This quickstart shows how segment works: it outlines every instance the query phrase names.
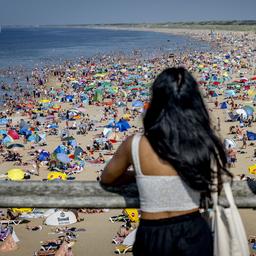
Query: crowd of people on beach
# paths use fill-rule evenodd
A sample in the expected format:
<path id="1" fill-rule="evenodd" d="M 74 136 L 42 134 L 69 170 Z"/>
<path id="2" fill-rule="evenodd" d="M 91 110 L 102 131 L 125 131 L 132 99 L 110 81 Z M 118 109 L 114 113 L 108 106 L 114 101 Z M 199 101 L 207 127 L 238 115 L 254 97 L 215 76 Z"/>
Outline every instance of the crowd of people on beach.
<path id="1" fill-rule="evenodd" d="M 254 110 L 256 102 L 256 47 L 256 37 L 250 33 L 241 32 L 224 32 L 220 33 L 190 32 L 190 35 L 208 41 L 211 45 L 213 50 L 205 52 L 186 50 L 182 52 L 169 53 L 165 52 L 160 56 L 148 59 L 138 58 L 137 54 L 129 55 L 105 55 L 83 59 L 78 62 L 67 61 L 61 65 L 49 66 L 45 68 L 36 68 L 29 74 L 24 74 L 19 69 L 19 74 L 25 82 L 21 84 L 17 78 L 17 72 L 6 71 L 5 75 L 11 76 L 12 80 L 9 84 L 5 82 L 0 83 L 3 105 L 0 112 L 0 163 L 2 179 L 17 180 L 29 179 L 34 180 L 73 180 L 77 179 L 92 166 L 95 170 L 95 179 L 100 180 L 100 173 L 105 163 L 110 159 L 118 145 L 129 135 L 142 130 L 141 118 L 147 109 L 150 96 L 150 86 L 155 77 L 166 67 L 177 66 L 183 66 L 193 73 L 198 82 L 212 118 L 213 127 L 221 136 L 226 149 L 228 164 L 236 179 L 252 179 L 256 173 L 256 151 L 255 147 L 256 133 L 255 125 L 256 117 Z M 42 251 L 52 250 L 57 255 L 72 255 L 71 249 L 76 239 L 71 239 L 70 234 L 75 232 L 64 230 L 65 235 L 55 241 L 48 241 L 41 245 Z M 13 229 L 6 230 L 10 225 L 1 224 L 1 232 L 5 233 L 5 237 L 0 241 L 6 241 L 7 249 L 4 242 L 0 243 L 0 251 L 8 251 L 17 247 L 7 239 L 8 235 L 13 234 Z M 13 220 L 21 216 L 9 216 L 13 211 L 9 208 L 8 213 L 4 211 L 0 221 Z M 120 243 L 129 232 L 122 230 L 121 234 L 122 239 L 114 239 L 115 243 Z M 34 230 L 39 232 L 43 228 L 41 224 L 40 228 L 31 226 L 26 230 Z M 79 215 L 90 213 L 90 210 L 80 211 Z M 39 250 L 36 255 L 47 255 Z M 256 243 L 252 242 L 251 249 L 256 248 Z M 56 253 L 64 250 L 66 254 Z"/>

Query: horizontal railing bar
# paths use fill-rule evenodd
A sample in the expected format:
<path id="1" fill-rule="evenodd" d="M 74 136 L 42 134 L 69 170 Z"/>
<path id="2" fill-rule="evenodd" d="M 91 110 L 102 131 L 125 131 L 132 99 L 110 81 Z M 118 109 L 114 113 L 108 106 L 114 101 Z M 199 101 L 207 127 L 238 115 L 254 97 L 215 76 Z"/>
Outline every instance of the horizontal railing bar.
<path id="1" fill-rule="evenodd" d="M 0 181 L 0 208 L 15 207 L 49 208 L 139 208 L 139 199 L 136 184 L 117 187 L 102 187 L 98 182 L 90 181 L 50 181 L 45 182 L 39 181 L 23 181 L 19 182 L 9 181 Z M 256 182 L 251 180 L 249 181 L 234 181 L 232 185 L 232 190 L 237 204 L 239 208 L 256 208 Z M 220 199 L 221 203 L 226 204 L 225 198 L 221 195 Z"/>

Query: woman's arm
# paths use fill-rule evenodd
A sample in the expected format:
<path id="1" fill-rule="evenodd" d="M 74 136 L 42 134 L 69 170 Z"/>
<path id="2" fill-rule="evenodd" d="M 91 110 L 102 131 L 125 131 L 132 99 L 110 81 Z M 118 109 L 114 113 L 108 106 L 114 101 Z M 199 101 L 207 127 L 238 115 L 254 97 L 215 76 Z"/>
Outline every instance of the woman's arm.
<path id="1" fill-rule="evenodd" d="M 132 163 L 131 150 L 131 143 L 133 136 L 130 136 L 121 144 L 110 161 L 105 167 L 103 172 L 101 176 L 101 182 L 102 184 L 115 185 L 119 185 L 127 183 L 134 181 L 135 176 L 133 171 L 127 171 L 127 170 Z"/>

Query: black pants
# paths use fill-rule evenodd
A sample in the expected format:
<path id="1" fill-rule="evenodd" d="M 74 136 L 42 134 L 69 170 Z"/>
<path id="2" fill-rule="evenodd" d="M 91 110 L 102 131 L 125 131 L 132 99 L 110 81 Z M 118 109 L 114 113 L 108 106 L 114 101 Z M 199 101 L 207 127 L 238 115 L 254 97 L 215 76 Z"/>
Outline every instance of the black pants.
<path id="1" fill-rule="evenodd" d="M 184 256 L 213 256 L 213 240 L 211 231 L 208 225 L 199 212 L 189 214 L 166 219 L 156 220 L 141 220 L 137 231 L 136 238 L 133 248 L 133 255 L 138 256 Z"/>

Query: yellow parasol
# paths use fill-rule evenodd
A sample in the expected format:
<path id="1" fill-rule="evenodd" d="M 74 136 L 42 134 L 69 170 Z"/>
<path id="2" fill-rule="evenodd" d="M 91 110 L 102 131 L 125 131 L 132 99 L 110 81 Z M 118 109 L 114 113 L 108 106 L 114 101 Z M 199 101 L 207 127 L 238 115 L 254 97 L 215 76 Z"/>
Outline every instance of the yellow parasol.
<path id="1" fill-rule="evenodd" d="M 51 172 L 47 175 L 47 179 L 50 180 L 57 180 L 55 179 L 60 180 L 65 180 L 67 179 L 67 175 L 65 173 L 59 172 Z"/>
<path id="2" fill-rule="evenodd" d="M 43 99 L 39 100 L 39 103 L 49 103 L 51 101 L 48 99 Z"/>
<path id="3" fill-rule="evenodd" d="M 131 221 L 136 223 L 139 222 L 139 214 L 137 209 L 131 208 L 130 209 L 126 208 L 124 211 L 126 215 L 127 215 L 130 220 Z"/>
<path id="4" fill-rule="evenodd" d="M 249 173 L 252 174 L 256 174 L 256 164 L 253 165 L 248 167 Z"/>
<path id="5" fill-rule="evenodd" d="M 19 180 L 23 180 L 25 173 L 22 169 L 18 169 L 18 168 L 16 169 L 12 169 L 8 170 L 7 175 L 10 180 L 19 181 Z"/>
<path id="6" fill-rule="evenodd" d="M 130 114 L 124 114 L 123 116 L 123 120 L 124 119 L 128 121 L 130 120 L 131 116 Z"/>
<path id="7" fill-rule="evenodd" d="M 33 210 L 33 208 L 12 208 L 12 212 L 17 213 L 31 213 Z"/>

